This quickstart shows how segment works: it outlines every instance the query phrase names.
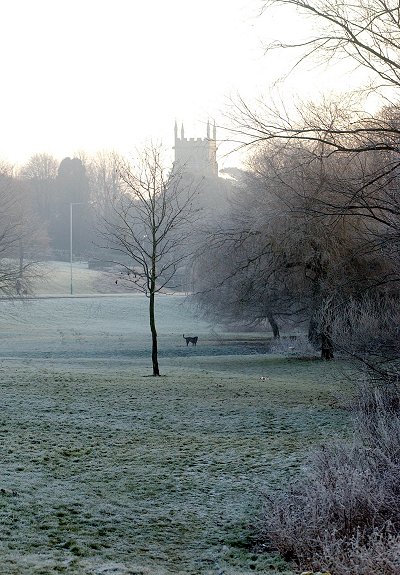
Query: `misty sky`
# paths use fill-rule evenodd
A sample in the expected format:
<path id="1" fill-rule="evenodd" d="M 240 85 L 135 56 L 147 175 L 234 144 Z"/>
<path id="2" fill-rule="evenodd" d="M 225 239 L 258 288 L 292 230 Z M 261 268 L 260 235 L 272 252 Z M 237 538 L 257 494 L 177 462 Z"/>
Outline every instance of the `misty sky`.
<path id="1" fill-rule="evenodd" d="M 205 136 L 205 124 L 209 116 L 219 124 L 225 123 L 223 114 L 230 97 L 239 93 L 247 98 L 256 97 L 264 92 L 282 69 L 282 59 L 268 61 L 264 56 L 262 45 L 281 33 L 294 33 L 295 19 L 271 15 L 259 17 L 260 0 L 2 0 L 0 7 L 2 27 L 0 38 L 3 88 L 2 93 L 0 159 L 23 164 L 33 153 L 48 152 L 60 159 L 82 150 L 92 153 L 107 149 L 127 153 L 151 139 L 163 142 L 166 147 L 173 146 L 173 126 L 176 119 L 185 123 L 186 135 L 194 137 Z"/>

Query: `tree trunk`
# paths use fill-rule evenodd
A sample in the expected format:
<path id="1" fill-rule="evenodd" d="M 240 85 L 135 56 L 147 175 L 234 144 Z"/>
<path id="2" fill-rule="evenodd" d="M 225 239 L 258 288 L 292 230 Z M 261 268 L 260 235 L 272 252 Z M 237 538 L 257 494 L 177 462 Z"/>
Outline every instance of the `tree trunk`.
<path id="1" fill-rule="evenodd" d="M 152 340 L 152 356 L 153 376 L 160 376 L 158 361 L 158 353 L 157 334 L 155 320 L 155 294 L 153 288 L 150 292 L 149 305 L 149 311 L 150 325 Z"/>
<path id="2" fill-rule="evenodd" d="M 19 278 L 21 279 L 23 278 L 24 264 L 24 247 L 23 242 L 21 238 L 19 238 Z"/>
<path id="3" fill-rule="evenodd" d="M 273 332 L 274 339 L 275 338 L 280 338 L 280 334 L 279 327 L 272 313 L 268 312 L 267 314 L 267 318 Z"/>
<path id="4" fill-rule="evenodd" d="M 330 360 L 334 358 L 333 351 L 333 343 L 331 333 L 331 327 L 326 325 L 321 335 L 321 359 L 326 360 Z"/>
<path id="5" fill-rule="evenodd" d="M 320 334 L 318 328 L 318 321 L 314 318 L 316 317 L 311 317 L 310 321 L 309 322 L 308 335 L 308 339 L 311 344 L 316 347 L 318 347 L 320 342 Z"/>

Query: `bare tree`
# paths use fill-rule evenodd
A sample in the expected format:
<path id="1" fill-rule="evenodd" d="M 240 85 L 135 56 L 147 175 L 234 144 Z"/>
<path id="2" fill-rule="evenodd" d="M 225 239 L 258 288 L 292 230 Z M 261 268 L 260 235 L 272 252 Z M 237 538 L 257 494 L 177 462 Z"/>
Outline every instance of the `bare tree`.
<path id="1" fill-rule="evenodd" d="M 329 62 L 333 59 L 351 58 L 356 66 L 361 66 L 369 72 L 372 78 L 378 81 L 381 88 L 386 86 L 395 87 L 400 87 L 400 41 L 399 32 L 400 10 L 399 4 L 393 0 L 356 0 L 351 3 L 338 2 L 334 0 L 267 0 L 263 2 L 264 9 L 274 6 L 288 6 L 295 9 L 298 14 L 312 19 L 314 34 L 303 41 L 292 43 L 276 41 L 269 48 L 284 48 L 289 47 L 302 49 L 299 61 L 315 55 Z"/>
<path id="2" fill-rule="evenodd" d="M 54 215 L 55 195 L 55 184 L 59 162 L 51 155 L 44 153 L 39 153 L 32 156 L 27 163 L 21 169 L 18 176 L 29 186 L 31 199 L 31 204 L 36 211 L 42 218 L 47 226 Z"/>
<path id="3" fill-rule="evenodd" d="M 305 19 L 311 20 L 313 32 L 303 40 L 287 42 L 278 39 L 267 47 L 267 51 L 290 49 L 297 55 L 296 68 L 306 60 L 328 64 L 344 59 L 355 68 L 362 68 L 367 72 L 368 84 L 362 88 L 361 94 L 374 94 L 375 99 L 380 96 L 381 108 L 398 101 L 400 84 L 400 65 L 399 4 L 393 0 L 356 0 L 350 4 L 331 0 L 263 0 L 261 4 L 265 13 L 271 8 L 289 8 L 300 20 Z M 232 114 L 237 134 L 254 141 L 276 138 L 287 140 L 299 139 L 324 144 L 328 153 L 335 150 L 361 152 L 373 150 L 398 152 L 399 122 L 392 122 L 389 118 L 369 113 L 360 106 L 360 94 L 352 93 L 332 101 L 326 100 L 322 107 L 313 103 L 305 104 L 301 102 L 297 110 L 297 114 L 293 114 L 293 109 L 289 112 L 282 101 L 266 104 L 257 110 L 250 107 L 241 98 L 237 101 Z"/>
<path id="4" fill-rule="evenodd" d="M 27 192 L 22 182 L 13 177 L 12 170 L 0 171 L 0 197 L 1 201 L 0 220 L 0 292 L 9 297 L 16 295 L 22 295 L 29 290 L 30 282 L 37 274 L 38 262 L 38 253 L 42 256 L 47 246 L 47 237 L 27 198 Z"/>
<path id="5" fill-rule="evenodd" d="M 242 100 L 237 101 L 233 116 L 235 134 L 244 143 L 277 143 L 280 155 L 295 144 L 307 151 L 306 156 L 291 157 L 279 174 L 292 198 L 300 199 L 298 206 L 315 226 L 320 222 L 329 228 L 344 225 L 347 231 L 353 227 L 356 232 L 351 234 L 356 248 L 356 258 L 347 257 L 347 284 L 358 288 L 353 290 L 341 285 L 339 293 L 347 297 L 362 296 L 362 290 L 374 291 L 375 296 L 396 291 L 399 279 L 400 207 L 398 191 L 400 162 L 398 141 L 400 124 L 397 106 L 391 102 L 398 101 L 400 40 L 399 31 L 399 7 L 397 3 L 378 0 L 357 0 L 350 5 L 329 0 L 270 0 L 263 2 L 264 8 L 284 6 L 297 10 L 299 15 L 313 19 L 315 34 L 303 42 L 287 43 L 277 40 L 268 49 L 288 49 L 300 50 L 297 65 L 301 65 L 303 60 L 316 57 L 325 62 L 345 58 L 356 66 L 362 66 L 368 71 L 370 80 L 369 93 L 381 96 L 382 110 L 374 115 L 365 111 L 359 98 L 351 95 L 339 101 L 326 101 L 321 104 L 300 104 L 295 112 L 286 110 L 284 103 L 261 105 L 259 109 L 252 109 Z M 338 258 L 329 256 L 317 249 L 324 260 L 313 259 L 306 273 L 318 281 L 313 284 L 320 294 L 319 303 L 327 312 L 327 302 L 331 302 L 333 311 L 347 299 L 332 298 L 333 294 L 320 289 L 322 285 L 338 286 L 326 269 Z M 319 318 L 315 325 L 324 326 L 323 334 L 327 356 L 331 355 L 331 325 L 322 321 L 318 305 L 314 311 Z M 308 185 L 304 187 L 297 185 L 292 176 L 301 177 L 302 173 L 307 175 Z M 312 170 L 319 178 L 310 177 L 310 165 L 314 163 Z M 346 281 L 346 273 L 337 275 Z M 307 169 L 301 168 L 302 161 Z"/>
<path id="6" fill-rule="evenodd" d="M 33 155 L 29 160 L 26 165 L 23 166 L 20 171 L 20 176 L 24 179 L 38 180 L 41 181 L 52 180 L 56 179 L 59 162 L 52 156 L 46 153 L 39 153 Z"/>
<path id="7" fill-rule="evenodd" d="M 312 22 L 314 32 L 302 41 L 288 42 L 278 40 L 269 45 L 268 50 L 293 49 L 297 55 L 297 66 L 310 59 L 328 64 L 342 59 L 367 72 L 368 82 L 357 94 L 350 94 L 325 101 L 321 104 L 299 102 L 295 112 L 290 105 L 290 112 L 282 100 L 261 104 L 256 110 L 240 98 L 234 105 L 232 114 L 233 132 L 242 144 L 273 140 L 287 143 L 295 141 L 307 143 L 309 149 L 315 151 L 317 157 L 327 158 L 336 153 L 344 154 L 349 162 L 364 163 L 362 177 L 354 178 L 349 187 L 342 185 L 342 195 L 336 195 L 336 202 L 317 202 L 316 208 L 331 213 L 360 214 L 371 221 L 380 222 L 398 235 L 400 217 L 399 202 L 392 190 L 397 184 L 400 165 L 399 148 L 400 125 L 397 102 L 399 98 L 400 78 L 399 4 L 391 0 L 355 0 L 351 5 L 330 0 L 267 0 L 262 3 L 265 12 L 272 8 L 288 8 L 297 13 L 299 18 L 308 18 Z M 363 96 L 370 94 L 381 103 L 381 113 L 369 113 L 363 103 Z"/>
<path id="8" fill-rule="evenodd" d="M 193 280 L 194 288 L 193 299 L 206 317 L 217 318 L 230 326 L 245 325 L 263 327 L 269 324 L 276 339 L 280 336 L 277 319 L 291 314 L 296 306 L 288 296 L 280 256 L 275 248 L 277 239 L 280 234 L 279 225 L 279 217 L 269 201 L 268 194 L 264 194 L 262 190 L 249 189 L 250 175 L 243 176 L 243 187 L 239 188 L 231 200 L 230 208 L 220 222 L 212 222 L 204 233 L 203 241 L 193 261 Z"/>
<path id="9" fill-rule="evenodd" d="M 204 250 L 196 262 L 196 300 L 207 315 L 217 314 L 223 321 L 235 323 L 241 322 L 261 325 L 268 320 L 276 337 L 278 335 L 277 323 L 308 324 L 309 341 L 320 350 L 322 359 L 333 359 L 333 348 L 340 349 L 338 345 L 336 316 L 347 315 L 347 301 L 366 302 L 365 296 L 381 297 L 394 295 L 396 268 L 393 255 L 382 250 L 382 243 L 377 244 L 380 232 L 376 221 L 375 232 L 360 214 L 324 213 L 319 205 L 337 202 L 342 190 L 350 190 L 351 178 L 356 177 L 359 168 L 345 156 L 336 156 L 316 162 L 315 152 L 303 143 L 280 145 L 277 141 L 261 145 L 249 162 L 249 172 L 241 174 L 241 187 L 231 203 L 231 208 L 218 228 L 213 228 L 206 240 Z M 382 324 L 376 323 L 376 332 L 370 334 L 371 341 L 385 335 L 379 332 Z"/>
<path id="10" fill-rule="evenodd" d="M 90 193 L 90 201 L 94 204 L 104 217 L 109 203 L 108 198 L 116 194 L 120 185 L 120 181 L 118 173 L 118 165 L 121 164 L 122 158 L 116 152 L 110 151 L 98 152 L 94 157 L 85 158 L 85 166 L 89 181 Z"/>
<path id="11" fill-rule="evenodd" d="M 114 254 L 113 262 L 119 264 L 126 271 L 125 278 L 149 298 L 149 319 L 152 342 L 152 363 L 154 376 L 159 376 L 158 349 L 155 310 L 156 294 L 165 291 L 174 277 L 179 267 L 183 265 L 191 250 L 192 226 L 197 216 L 197 210 L 194 206 L 197 190 L 183 183 L 181 171 L 170 172 L 165 168 L 160 147 L 152 146 L 143 151 L 136 165 L 120 160 L 117 166 L 120 186 L 111 188 L 113 193 L 109 196 L 111 215 L 103 219 L 102 237 L 106 240 L 104 246 Z"/>

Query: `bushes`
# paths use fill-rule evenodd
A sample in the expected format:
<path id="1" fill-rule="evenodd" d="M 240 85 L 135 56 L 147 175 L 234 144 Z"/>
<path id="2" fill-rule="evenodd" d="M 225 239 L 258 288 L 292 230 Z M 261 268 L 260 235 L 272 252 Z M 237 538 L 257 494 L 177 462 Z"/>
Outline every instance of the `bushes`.
<path id="1" fill-rule="evenodd" d="M 262 514 L 261 527 L 263 539 L 269 547 L 277 550 L 287 559 L 298 563 L 303 569 L 328 570 L 335 575 L 397 575 L 400 570 L 400 385 L 392 381 L 390 387 L 384 388 L 384 384 L 366 383 L 360 386 L 352 407 L 354 414 L 354 435 L 351 445 L 334 444 L 328 447 L 322 447 L 313 453 L 302 475 L 288 491 L 277 496 L 266 497 Z"/>

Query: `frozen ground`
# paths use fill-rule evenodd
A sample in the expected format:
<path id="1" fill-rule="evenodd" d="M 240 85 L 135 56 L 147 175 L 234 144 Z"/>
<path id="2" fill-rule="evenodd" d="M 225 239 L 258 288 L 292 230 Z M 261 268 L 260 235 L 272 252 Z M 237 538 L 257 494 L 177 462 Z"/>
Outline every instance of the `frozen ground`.
<path id="1" fill-rule="evenodd" d="M 148 312 L 148 300 L 139 293 L 120 297 L 113 296 L 93 297 L 53 298 L 42 298 L 11 302 L 6 300 L 0 301 L 1 330 L 0 335 L 0 357 L 9 355 L 30 361 L 37 359 L 43 360 L 68 362 L 70 358 L 74 358 L 74 365 L 80 358 L 85 364 L 91 360 L 102 361 L 122 361 L 126 359 L 149 365 L 149 346 L 150 342 Z M 159 296 L 157 303 L 157 327 L 160 340 L 160 357 L 182 355 L 183 333 L 195 332 L 200 338 L 210 332 L 210 326 L 190 314 L 184 296 L 175 296 Z"/>
<path id="2" fill-rule="evenodd" d="M 121 293 L 122 287 L 115 284 L 115 280 L 118 279 L 118 274 L 108 273 L 99 270 L 89 269 L 87 262 L 74 262 L 72 267 L 73 293 L 78 295 L 81 294 L 90 294 Z M 53 261 L 49 261 L 42 264 L 38 276 L 34 281 L 33 289 L 36 294 L 47 295 L 66 295 L 70 294 L 71 284 L 71 265 L 67 262 Z"/>
<path id="3" fill-rule="evenodd" d="M 265 354 L 265 344 L 258 334 L 226 335 L 193 315 L 182 296 L 159 297 L 157 310 L 162 378 L 147 377 L 151 372 L 146 298 L 139 296 L 120 297 L 43 299 L 20 302 L 1 301 L 0 366 L 1 405 L 0 434 L 2 455 L 0 473 L 0 575 L 53 575 L 204 574 L 290 573 L 278 558 L 253 553 L 248 545 L 262 490 L 277 487 L 298 468 L 306 447 L 343 429 L 345 417 L 335 405 L 330 393 L 341 376 L 335 365 L 316 362 L 293 362 Z M 182 334 L 199 335 L 198 347 L 186 346 Z"/>

